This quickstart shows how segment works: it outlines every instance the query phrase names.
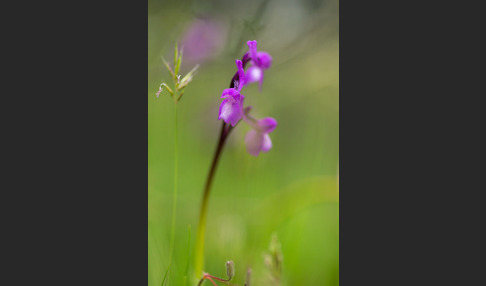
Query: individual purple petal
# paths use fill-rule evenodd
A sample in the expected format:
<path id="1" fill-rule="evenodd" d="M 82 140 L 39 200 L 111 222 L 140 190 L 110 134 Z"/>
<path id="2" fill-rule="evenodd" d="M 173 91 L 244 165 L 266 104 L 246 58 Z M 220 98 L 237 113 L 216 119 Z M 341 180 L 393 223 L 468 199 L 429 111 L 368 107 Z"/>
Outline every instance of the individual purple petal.
<path id="1" fill-rule="evenodd" d="M 261 132 L 266 133 L 270 133 L 275 129 L 277 125 L 277 121 L 273 118 L 269 117 L 267 117 L 260 120 L 258 120 L 257 124 L 259 128 L 258 128 Z"/>
<path id="2" fill-rule="evenodd" d="M 219 108 L 219 112 L 218 119 L 219 120 L 223 119 L 223 113 L 226 117 L 226 115 L 228 111 L 228 107 L 227 105 L 229 100 L 228 99 L 224 99 L 226 100 L 223 100 Z"/>
<path id="3" fill-rule="evenodd" d="M 257 65 L 263 69 L 267 69 L 271 67 L 272 62 L 272 58 L 268 53 L 264 52 L 257 52 Z"/>
<path id="4" fill-rule="evenodd" d="M 254 156 L 258 156 L 259 152 L 263 149 L 262 148 L 264 141 L 264 137 L 262 133 L 255 130 L 251 130 L 246 134 L 245 138 L 245 142 L 246 148 L 249 153 Z"/>
<path id="5" fill-rule="evenodd" d="M 248 41 L 247 44 L 249 48 L 249 55 L 253 61 L 256 61 L 257 57 L 257 41 L 253 40 L 254 41 Z"/>
<path id="6" fill-rule="evenodd" d="M 268 152 L 272 147 L 272 143 L 269 135 L 268 134 L 264 134 L 263 136 L 263 140 L 262 144 L 261 151 L 266 152 Z"/>
<path id="7" fill-rule="evenodd" d="M 239 92 L 236 89 L 232 88 L 228 88 L 230 89 L 225 89 L 222 94 L 221 98 L 223 98 L 239 96 Z"/>
<path id="8" fill-rule="evenodd" d="M 236 65 L 237 65 L 239 81 L 237 86 L 234 87 L 239 91 L 241 91 L 241 89 L 246 83 L 246 78 L 244 70 L 242 61 L 241 61 L 237 59 L 236 61 Z"/>

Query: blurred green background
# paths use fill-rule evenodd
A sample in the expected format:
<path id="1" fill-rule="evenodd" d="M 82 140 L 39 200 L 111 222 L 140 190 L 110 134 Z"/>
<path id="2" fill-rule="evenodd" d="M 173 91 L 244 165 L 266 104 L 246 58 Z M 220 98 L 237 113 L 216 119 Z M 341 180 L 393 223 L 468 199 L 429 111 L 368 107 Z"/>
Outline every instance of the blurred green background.
<path id="1" fill-rule="evenodd" d="M 218 137 L 221 122 L 217 120 L 221 93 L 227 88 L 236 70 L 235 59 L 241 58 L 247 50 L 246 40 L 258 40 L 258 50 L 270 53 L 273 58 L 273 66 L 265 72 L 265 79 L 260 93 L 256 84 L 244 88 L 245 106 L 253 106 L 252 114 L 255 118 L 272 117 L 278 121 L 278 127 L 270 134 L 274 148 L 256 158 L 248 154 L 244 144 L 244 135 L 251 129 L 243 121 L 233 131 L 225 146 L 213 184 L 207 218 L 205 272 L 226 278 L 225 262 L 232 259 L 237 267 L 233 284 L 243 285 L 247 267 L 253 268 L 252 285 L 273 285 L 269 280 L 269 270 L 263 261 L 274 233 L 281 244 L 283 259 L 282 285 L 339 285 L 339 197 L 338 193 L 339 125 L 339 25 L 339 4 L 337 0 L 321 1 L 308 0 L 258 1 L 148 1 L 148 278 L 149 286 L 160 286 L 168 266 L 174 177 L 174 102 L 164 90 L 158 99 L 155 95 L 161 82 L 172 84 L 169 74 L 163 66 L 161 56 L 172 62 L 174 44 L 178 41 L 184 50 L 181 74 L 187 73 L 196 63 L 200 68 L 192 83 L 187 88 L 178 108 L 179 144 L 179 181 L 174 256 L 168 285 L 184 285 L 183 278 L 188 260 L 192 268 L 194 243 L 203 188 Z M 189 233 L 191 246 L 188 253 Z M 203 285 L 212 285 L 207 280 Z"/>

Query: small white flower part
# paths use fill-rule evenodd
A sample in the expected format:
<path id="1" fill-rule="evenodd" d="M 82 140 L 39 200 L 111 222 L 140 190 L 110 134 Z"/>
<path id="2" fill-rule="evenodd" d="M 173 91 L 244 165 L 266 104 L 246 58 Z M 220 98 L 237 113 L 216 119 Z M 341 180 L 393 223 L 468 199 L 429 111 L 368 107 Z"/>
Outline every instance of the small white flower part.
<path id="1" fill-rule="evenodd" d="M 259 68 L 254 68 L 249 70 L 250 74 L 249 76 L 250 76 L 251 81 L 258 81 L 262 75 L 262 70 Z"/>
<path id="2" fill-rule="evenodd" d="M 157 99 L 158 98 L 160 94 L 163 90 L 162 87 L 162 83 L 159 87 L 159 89 L 157 93 L 156 94 Z"/>

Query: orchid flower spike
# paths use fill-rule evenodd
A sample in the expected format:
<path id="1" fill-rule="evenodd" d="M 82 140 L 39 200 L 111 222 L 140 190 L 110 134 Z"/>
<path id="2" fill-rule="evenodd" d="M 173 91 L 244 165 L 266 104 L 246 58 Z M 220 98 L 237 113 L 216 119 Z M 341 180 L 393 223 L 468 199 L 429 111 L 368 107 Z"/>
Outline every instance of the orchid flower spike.
<path id="1" fill-rule="evenodd" d="M 268 53 L 264 52 L 257 52 L 257 41 L 248 41 L 247 43 L 249 48 L 249 52 L 244 56 L 249 56 L 252 66 L 248 68 L 247 72 L 247 76 L 245 80 L 245 84 L 248 84 L 259 81 L 259 86 L 260 92 L 262 85 L 264 76 L 263 71 L 271 67 L 272 61 L 272 57 Z"/>
<path id="2" fill-rule="evenodd" d="M 221 98 L 225 98 L 225 100 L 221 103 L 219 111 L 219 115 L 218 119 L 235 126 L 243 116 L 243 104 L 244 96 L 240 94 L 240 92 L 246 80 L 242 61 L 236 59 L 236 63 L 238 70 L 239 79 L 234 84 L 234 88 L 225 89 L 222 94 Z"/>
<path id="3" fill-rule="evenodd" d="M 251 107 L 247 107 L 244 111 L 243 118 L 252 128 L 245 136 L 245 143 L 247 150 L 250 154 L 254 156 L 258 156 L 260 152 L 268 152 L 272 148 L 272 144 L 269 134 L 277 127 L 277 122 L 274 118 L 268 117 L 258 120 L 250 116 L 249 113 Z"/>

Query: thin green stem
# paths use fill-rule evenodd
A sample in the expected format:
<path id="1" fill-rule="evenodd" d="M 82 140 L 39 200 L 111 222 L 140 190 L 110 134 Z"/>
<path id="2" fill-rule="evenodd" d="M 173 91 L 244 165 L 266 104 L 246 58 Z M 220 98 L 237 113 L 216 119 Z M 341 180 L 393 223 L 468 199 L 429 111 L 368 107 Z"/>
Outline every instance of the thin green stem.
<path id="1" fill-rule="evenodd" d="M 174 120 L 175 124 L 174 129 L 174 152 L 175 156 L 174 163 L 174 181 L 173 204 L 173 209 L 172 216 L 171 233 L 170 244 L 169 265 L 173 264 L 172 263 L 172 259 L 174 246 L 175 232 L 176 213 L 177 203 L 177 194 L 178 172 L 178 128 L 177 117 L 178 119 L 177 112 L 177 102 L 174 109 Z"/>

